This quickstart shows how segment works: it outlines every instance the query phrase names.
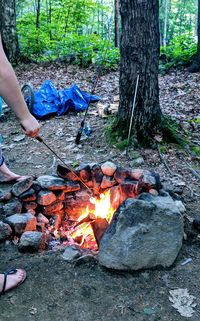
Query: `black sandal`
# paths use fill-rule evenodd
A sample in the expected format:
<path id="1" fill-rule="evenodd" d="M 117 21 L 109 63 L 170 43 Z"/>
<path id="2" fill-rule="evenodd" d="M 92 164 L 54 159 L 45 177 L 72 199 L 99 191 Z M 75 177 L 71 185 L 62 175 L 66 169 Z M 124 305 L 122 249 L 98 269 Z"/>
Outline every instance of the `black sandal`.
<path id="1" fill-rule="evenodd" d="M 14 289 L 24 282 L 24 281 L 26 278 L 26 274 L 25 270 L 23 270 L 24 272 L 24 276 L 18 283 L 7 290 L 5 290 L 6 286 L 7 278 L 8 275 L 11 275 L 17 273 L 18 270 L 14 268 L 9 268 L 11 269 L 7 269 L 4 273 L 3 271 L 4 277 L 3 286 L 1 292 L 0 291 L 0 296 L 10 290 Z"/>

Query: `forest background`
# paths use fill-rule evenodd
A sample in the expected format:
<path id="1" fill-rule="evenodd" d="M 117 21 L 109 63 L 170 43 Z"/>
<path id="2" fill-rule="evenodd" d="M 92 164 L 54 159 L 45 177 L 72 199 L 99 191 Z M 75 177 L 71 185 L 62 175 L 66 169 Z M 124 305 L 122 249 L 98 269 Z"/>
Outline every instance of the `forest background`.
<path id="1" fill-rule="evenodd" d="M 99 54 L 105 47 L 110 49 L 106 51 L 105 64 L 105 68 L 113 70 L 117 68 L 120 60 L 119 44 L 120 34 L 120 25 L 119 4 L 118 0 L 113 1 L 108 0 L 27 0 L 27 1 L 17 0 L 16 3 L 17 30 L 20 52 L 24 60 L 28 59 L 33 60 L 38 62 L 58 59 L 76 64 L 82 67 L 87 67 L 98 60 Z M 188 66 L 192 61 L 197 49 L 197 26 L 198 4 L 198 0 L 160 0 L 160 39 L 161 49 L 160 70 L 164 72 L 172 67 L 180 65 Z"/>

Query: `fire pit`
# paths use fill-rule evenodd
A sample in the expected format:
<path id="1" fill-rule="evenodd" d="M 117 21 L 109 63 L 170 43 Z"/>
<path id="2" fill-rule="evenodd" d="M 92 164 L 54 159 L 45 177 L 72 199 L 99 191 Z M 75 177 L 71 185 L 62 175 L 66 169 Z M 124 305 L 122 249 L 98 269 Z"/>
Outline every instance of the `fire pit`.
<path id="1" fill-rule="evenodd" d="M 106 162 L 102 164 L 84 164 L 75 170 L 76 176 L 64 167 L 59 165 L 57 168 L 57 175 L 46 175 L 38 177 L 35 181 L 31 177 L 21 182 L 16 183 L 12 188 L 11 192 L 1 196 L 2 206 L 1 214 L 3 221 L 0 225 L 0 239 L 13 238 L 18 245 L 20 251 L 32 251 L 49 248 L 68 247 L 74 247 L 82 250 L 85 249 L 95 252 L 100 248 L 102 243 L 105 251 L 105 244 L 106 234 L 111 236 L 113 226 L 116 226 L 116 217 L 120 215 L 120 209 L 127 203 L 129 199 L 137 200 L 137 202 L 149 202 L 155 206 L 154 213 L 159 206 L 155 202 L 155 198 L 159 204 L 161 196 L 166 200 L 166 195 L 162 196 L 161 185 L 159 175 L 152 171 L 147 170 L 122 168 L 111 162 Z M 174 260 L 180 248 L 183 229 L 182 222 L 179 215 L 178 220 L 180 221 L 177 245 L 174 255 Z M 137 216 L 133 209 L 132 218 Z M 92 194 L 84 185 L 89 187 L 93 192 Z M 130 216 L 125 225 L 129 224 Z M 85 184 L 81 184 L 79 177 Z M 146 209 L 143 207 L 145 219 L 145 213 Z M 170 202 L 174 202 L 171 198 Z"/>

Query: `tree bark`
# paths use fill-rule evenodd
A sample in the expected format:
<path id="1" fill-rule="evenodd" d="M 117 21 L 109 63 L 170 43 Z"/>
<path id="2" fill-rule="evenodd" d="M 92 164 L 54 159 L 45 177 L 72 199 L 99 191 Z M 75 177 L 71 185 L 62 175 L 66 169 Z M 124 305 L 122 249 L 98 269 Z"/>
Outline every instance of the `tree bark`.
<path id="1" fill-rule="evenodd" d="M 197 49 L 197 53 L 192 65 L 187 69 L 191 72 L 199 72 L 200 70 L 200 0 L 198 0 L 198 9 L 197 26 L 197 34 L 198 38 Z"/>
<path id="2" fill-rule="evenodd" d="M 36 11 L 36 29 L 39 29 L 40 27 L 40 11 L 41 5 L 40 0 L 37 0 Z"/>
<path id="3" fill-rule="evenodd" d="M 139 86 L 134 110 L 133 127 L 134 134 L 140 142 L 144 142 L 152 137 L 161 123 L 162 114 L 160 109 L 159 100 L 158 74 L 159 58 L 159 0 L 122 0 L 120 9 L 122 22 L 122 33 L 120 49 L 121 51 L 120 78 L 120 104 L 118 114 L 118 128 L 121 128 L 122 136 L 127 134 L 130 122 L 132 109 L 137 75 L 139 74 Z"/>
<path id="4" fill-rule="evenodd" d="M 16 15 L 15 0 L 0 0 L 0 30 L 4 49 L 9 61 L 13 62 L 18 60 L 19 56 L 19 47 L 17 35 L 16 30 Z"/>

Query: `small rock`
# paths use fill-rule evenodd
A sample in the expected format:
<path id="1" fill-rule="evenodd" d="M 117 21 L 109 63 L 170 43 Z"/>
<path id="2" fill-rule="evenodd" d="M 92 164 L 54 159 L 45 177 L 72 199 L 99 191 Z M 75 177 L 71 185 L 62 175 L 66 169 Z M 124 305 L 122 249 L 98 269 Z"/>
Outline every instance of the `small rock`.
<path id="1" fill-rule="evenodd" d="M 9 237 L 12 233 L 12 231 L 11 227 L 7 224 L 0 221 L 0 241 L 4 240 Z"/>
<path id="2" fill-rule="evenodd" d="M 35 231 L 36 232 L 24 232 L 21 237 L 19 243 L 19 247 L 18 247 L 20 252 L 34 252 L 39 250 L 40 249 L 45 249 L 45 241 L 43 235 L 43 233 Z"/>
<path id="3" fill-rule="evenodd" d="M 33 180 L 32 188 L 37 192 L 39 192 L 42 188 L 40 184 L 38 183 L 40 182 L 34 181 Z"/>
<path id="4" fill-rule="evenodd" d="M 12 198 L 12 193 L 8 191 L 4 192 L 3 191 L 0 195 L 0 202 L 3 201 L 1 202 L 10 201 Z"/>
<path id="5" fill-rule="evenodd" d="M 133 168 L 134 167 L 136 166 L 136 167 L 141 165 L 144 164 L 144 158 L 143 157 L 139 157 L 135 159 L 130 162 L 130 164 Z"/>
<path id="6" fill-rule="evenodd" d="M 38 204 L 45 206 L 49 205 L 56 201 L 56 197 L 54 193 L 51 191 L 47 190 L 45 191 L 43 190 L 38 193 L 38 195 L 37 200 Z"/>
<path id="7" fill-rule="evenodd" d="M 13 185 L 12 189 L 12 193 L 16 196 L 18 197 L 20 195 L 28 190 L 32 185 L 33 181 L 33 177 L 28 177 L 22 181 L 18 182 L 17 183 Z"/>
<path id="8" fill-rule="evenodd" d="M 62 257 L 65 261 L 72 262 L 76 259 L 80 257 L 81 256 L 81 252 L 80 249 L 77 248 L 72 246 L 68 246 L 65 250 L 63 254 L 62 253 Z"/>
<path id="9" fill-rule="evenodd" d="M 158 191 L 152 188 L 152 190 L 151 188 L 148 192 L 153 195 L 156 196 L 158 196 Z"/>
<path id="10" fill-rule="evenodd" d="M 21 194 L 19 197 L 23 202 L 28 202 L 35 201 L 37 197 L 36 196 L 35 190 L 31 188 L 32 189 L 30 189 L 27 191 Z"/>
<path id="11" fill-rule="evenodd" d="M 5 222 L 9 224 L 12 228 L 14 231 L 16 235 L 21 235 L 23 232 L 28 231 L 35 231 L 36 229 L 36 225 L 37 221 L 35 217 L 31 214 L 30 213 L 27 213 L 23 214 L 15 214 L 5 218 Z"/>
<path id="12" fill-rule="evenodd" d="M 41 213 L 40 212 L 37 216 L 37 221 L 41 223 L 48 224 L 49 222 L 48 218 Z"/>
<path id="13" fill-rule="evenodd" d="M 175 203 L 178 208 L 180 212 L 180 213 L 184 214 L 186 211 L 186 209 L 183 203 L 181 203 L 183 202 L 179 200 L 175 200 Z"/>
<path id="14" fill-rule="evenodd" d="M 101 165 L 101 169 L 104 175 L 109 176 L 113 176 L 116 170 L 117 170 L 117 166 L 112 162 L 107 161 L 106 163 L 105 161 L 105 163 Z"/>
<path id="15" fill-rule="evenodd" d="M 31 203 L 24 203 L 24 207 L 27 211 L 28 212 L 31 210 L 35 210 L 37 207 L 37 203 L 33 202 L 29 202 Z"/>
<path id="16" fill-rule="evenodd" d="M 17 199 L 13 199 L 3 206 L 3 212 L 6 217 L 14 214 L 21 213 L 22 209 L 22 203 Z"/>
<path id="17" fill-rule="evenodd" d="M 45 207 L 44 206 L 43 213 L 43 214 L 50 215 L 52 215 L 56 213 L 54 212 L 58 212 L 63 209 L 64 205 L 62 201 L 56 201 L 56 202 L 49 205 Z"/>

